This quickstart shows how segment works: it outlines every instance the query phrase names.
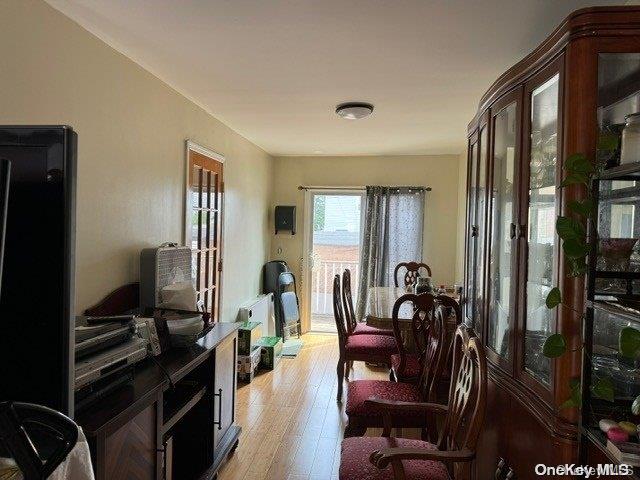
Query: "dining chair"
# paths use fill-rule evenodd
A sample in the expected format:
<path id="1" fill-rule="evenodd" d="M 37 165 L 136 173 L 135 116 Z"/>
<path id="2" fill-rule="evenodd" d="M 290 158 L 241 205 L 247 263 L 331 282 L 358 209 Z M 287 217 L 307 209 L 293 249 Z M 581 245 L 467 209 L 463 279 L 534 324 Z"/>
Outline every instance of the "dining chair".
<path id="1" fill-rule="evenodd" d="M 421 270 L 426 272 L 427 276 L 431 277 L 432 273 L 431 268 L 427 264 L 415 262 L 402 262 L 396 265 L 394 272 L 395 287 L 400 287 L 398 274 L 401 268 L 405 268 L 405 271 L 403 279 L 403 286 L 406 287 L 413 286 L 417 282 L 417 278 L 421 276 Z"/>
<path id="2" fill-rule="evenodd" d="M 391 356 L 391 362 L 390 379 L 398 382 L 411 383 L 415 383 L 420 379 L 424 363 L 423 358 L 424 352 L 428 344 L 427 338 L 428 334 L 428 328 L 436 305 L 434 296 L 427 293 L 419 294 L 420 301 L 414 308 L 418 309 L 419 315 L 416 315 L 415 309 L 411 321 L 411 331 L 410 333 L 413 337 L 416 352 L 408 352 L 402 340 L 399 315 L 399 311 L 402 305 L 406 301 L 399 301 L 408 295 L 404 295 L 395 302 L 392 312 L 392 324 L 394 335 L 398 344 L 398 353 Z"/>
<path id="3" fill-rule="evenodd" d="M 403 303 L 410 302 L 414 308 L 414 319 L 421 323 L 423 317 L 429 316 L 426 348 L 423 350 L 421 361 L 424 365 L 418 384 L 402 383 L 386 380 L 356 380 L 349 383 L 347 391 L 346 414 L 349 419 L 343 436 L 347 437 L 365 435 L 367 428 L 382 428 L 387 424 L 383 422 L 384 408 L 372 400 L 415 402 L 435 402 L 435 394 L 444 360 L 444 355 L 447 351 L 444 312 L 444 308 L 439 307 L 433 313 L 433 297 L 426 295 L 406 294 L 398 299 L 393 310 L 397 317 L 397 310 Z M 391 426 L 397 428 L 421 428 L 423 438 L 436 439 L 435 416 L 426 414 L 420 409 L 406 409 L 391 417 Z"/>
<path id="4" fill-rule="evenodd" d="M 367 325 L 366 322 L 359 322 L 357 320 L 353 303 L 353 299 L 351 287 L 351 273 L 349 269 L 345 269 L 342 275 L 342 297 L 343 309 L 346 321 L 348 331 L 350 335 L 369 334 L 379 334 L 391 336 L 395 336 L 393 330 L 386 329 L 382 329 Z"/>
<path id="5" fill-rule="evenodd" d="M 382 437 L 353 437 L 344 439 L 341 447 L 340 480 L 443 480 L 447 479 L 466 480 L 472 477 L 472 468 L 479 436 L 485 414 L 487 389 L 487 369 L 485 353 L 481 342 L 467 326 L 459 326 L 455 333 L 453 371 L 447 406 L 431 403 L 374 400 L 383 410 L 384 427 Z M 430 413 L 444 417 L 438 440 L 435 444 L 427 441 L 391 437 L 392 421 L 394 416 L 407 409 L 411 411 L 418 409 L 426 414 Z"/>
<path id="6" fill-rule="evenodd" d="M 350 334 L 346 326 L 341 297 L 340 274 L 335 274 L 333 284 L 333 309 L 339 341 L 339 359 L 337 365 L 337 375 L 338 379 L 337 396 L 337 402 L 342 401 L 343 385 L 347 364 L 351 365 L 355 361 L 361 361 L 369 363 L 390 365 L 390 356 L 398 351 L 398 347 L 394 337 L 386 335 L 363 334 L 357 335 Z"/>
<path id="7" fill-rule="evenodd" d="M 437 389 L 436 398 L 445 399 L 449 390 L 452 367 L 452 352 L 453 344 L 452 339 L 456 329 L 463 323 L 462 311 L 459 302 L 454 298 L 446 294 L 442 294 L 435 297 L 435 302 L 445 308 L 445 327 L 447 338 L 446 344 L 449 344 L 449 350 L 446 354 L 445 359 L 445 363 L 442 371 Z"/>
<path id="8" fill-rule="evenodd" d="M 450 376 L 451 366 L 451 349 L 453 344 L 451 340 L 456 328 L 462 323 L 462 315 L 461 308 L 457 300 L 448 295 L 443 294 L 433 297 L 434 303 L 434 307 L 437 305 L 444 307 L 445 328 L 446 336 L 446 344 L 450 346 L 446 358 L 446 363 L 441 376 L 446 382 L 441 382 L 445 389 L 443 394 L 446 396 L 448 389 L 448 381 Z M 399 352 L 391 357 L 391 362 L 390 379 L 398 382 L 413 383 L 418 381 L 422 372 L 423 364 L 420 360 L 422 355 L 418 352 L 407 352 L 407 350 L 402 342 L 398 342 L 399 348 Z M 412 323 L 412 330 L 416 347 L 424 346 L 420 338 L 415 338 L 417 333 Z M 393 326 L 395 335 L 400 335 L 399 324 L 399 319 L 391 319 L 398 327 Z M 427 332 L 423 328 L 422 332 Z M 418 324 L 415 328 L 419 328 Z"/>

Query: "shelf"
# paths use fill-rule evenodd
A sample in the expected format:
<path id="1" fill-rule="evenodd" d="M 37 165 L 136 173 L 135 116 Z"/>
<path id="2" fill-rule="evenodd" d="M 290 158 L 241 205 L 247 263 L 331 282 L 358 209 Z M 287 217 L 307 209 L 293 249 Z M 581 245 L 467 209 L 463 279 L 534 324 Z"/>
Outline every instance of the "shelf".
<path id="1" fill-rule="evenodd" d="M 601 180 L 631 179 L 636 178 L 640 179 L 640 162 L 632 163 L 621 165 L 607 169 L 601 172 L 596 178 L 599 180 Z M 625 178 L 627 177 L 634 177 L 632 178 Z"/>
<path id="2" fill-rule="evenodd" d="M 607 457 L 612 464 L 619 465 L 620 463 L 606 447 L 607 440 L 605 435 L 598 429 L 594 427 L 582 427 L 581 430 L 582 434 Z M 640 480 L 640 468 L 634 466 L 632 475 L 625 477 L 634 480 Z M 626 478 L 621 476 L 620 476 L 620 478 Z"/>
<path id="3" fill-rule="evenodd" d="M 171 394 L 167 393 L 164 397 L 168 397 L 171 401 L 169 405 L 165 406 L 163 426 L 162 429 L 164 433 L 168 432 L 173 426 L 203 398 L 206 392 L 206 387 L 198 385 L 177 387 L 175 393 Z"/>
<path id="4" fill-rule="evenodd" d="M 640 322 L 640 312 L 634 310 L 608 301 L 598 300 L 588 301 L 587 306 L 599 311 L 626 319 L 635 322 Z"/>
<path id="5" fill-rule="evenodd" d="M 599 193 L 599 198 L 600 202 L 606 202 L 629 203 L 637 202 L 640 198 L 640 185 L 630 187 L 622 188 L 607 191 Z"/>
<path id="6" fill-rule="evenodd" d="M 625 279 L 629 280 L 640 279 L 640 272 L 616 271 L 609 271 L 599 270 L 594 272 L 594 278 L 600 278 L 621 279 Z"/>

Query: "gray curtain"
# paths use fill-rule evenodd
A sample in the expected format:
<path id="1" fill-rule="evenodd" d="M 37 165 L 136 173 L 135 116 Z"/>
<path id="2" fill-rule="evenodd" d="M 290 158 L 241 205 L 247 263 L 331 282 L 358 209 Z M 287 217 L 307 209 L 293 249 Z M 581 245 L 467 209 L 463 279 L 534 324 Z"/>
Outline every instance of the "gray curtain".
<path id="1" fill-rule="evenodd" d="M 368 289 L 375 286 L 394 286 L 393 273 L 396 265 L 401 262 L 413 261 L 422 262 L 425 191 L 423 187 L 400 187 L 366 186 L 366 194 L 364 230 L 360 258 L 360 274 L 356 313 L 358 320 L 364 318 L 366 311 Z"/>

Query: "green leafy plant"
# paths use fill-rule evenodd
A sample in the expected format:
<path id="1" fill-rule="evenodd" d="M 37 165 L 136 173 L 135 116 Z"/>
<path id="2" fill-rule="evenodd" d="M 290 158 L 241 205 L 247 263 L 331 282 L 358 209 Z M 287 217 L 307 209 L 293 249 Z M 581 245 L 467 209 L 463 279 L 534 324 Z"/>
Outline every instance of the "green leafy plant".
<path id="1" fill-rule="evenodd" d="M 586 187 L 587 195 L 585 199 L 568 202 L 569 216 L 558 216 L 556 223 L 556 231 L 562 242 L 562 249 L 566 258 L 569 276 L 576 277 L 584 276 L 587 271 L 587 257 L 598 241 L 597 228 L 597 205 L 591 194 L 591 184 L 597 173 L 597 165 L 582 154 L 574 154 L 567 158 L 564 165 L 565 177 L 560 186 L 581 185 Z M 619 337 L 619 351 L 622 356 L 633 359 L 640 355 L 640 330 L 630 327 L 621 329 Z M 569 351 L 566 338 L 561 334 L 557 333 L 548 337 L 543 345 L 543 355 L 549 358 L 557 358 Z M 589 390 L 593 396 L 614 403 L 614 388 L 611 379 L 604 377 L 594 379 Z M 570 397 L 562 404 L 560 408 L 581 408 L 581 385 L 579 379 L 570 379 Z M 553 287 L 546 297 L 547 309 L 562 308 L 574 309 L 563 303 L 562 293 L 558 287 Z M 599 150 L 616 149 L 618 140 L 605 135 L 600 137 Z M 633 401 L 632 412 L 640 415 L 640 395 Z M 587 227 L 590 223 L 592 235 L 588 238 Z M 574 352 L 584 348 L 584 343 L 577 348 L 570 351 Z"/>

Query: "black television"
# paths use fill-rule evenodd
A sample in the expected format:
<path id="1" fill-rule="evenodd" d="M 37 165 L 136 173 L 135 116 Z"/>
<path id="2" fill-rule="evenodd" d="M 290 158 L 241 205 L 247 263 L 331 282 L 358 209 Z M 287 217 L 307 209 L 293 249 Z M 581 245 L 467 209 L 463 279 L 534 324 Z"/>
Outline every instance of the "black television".
<path id="1" fill-rule="evenodd" d="M 75 188 L 77 135 L 69 126 L 0 126 L 0 157 L 12 162 L 6 211 L 6 228 L 0 304 L 0 400 L 24 401 L 45 405 L 68 415 L 73 415 L 74 280 L 75 220 Z"/>
<path id="2" fill-rule="evenodd" d="M 6 159 L 0 158 L 0 294 L 1 296 L 2 274 L 3 268 L 4 246 L 6 222 L 7 204 L 9 187 L 10 165 L 10 161 Z"/>

